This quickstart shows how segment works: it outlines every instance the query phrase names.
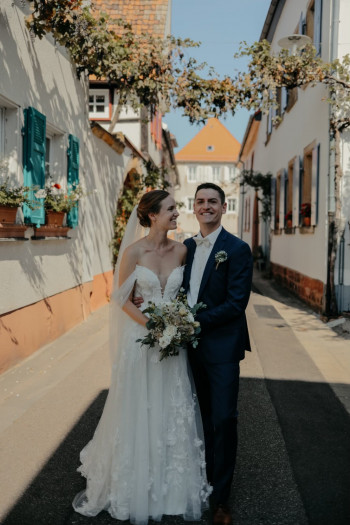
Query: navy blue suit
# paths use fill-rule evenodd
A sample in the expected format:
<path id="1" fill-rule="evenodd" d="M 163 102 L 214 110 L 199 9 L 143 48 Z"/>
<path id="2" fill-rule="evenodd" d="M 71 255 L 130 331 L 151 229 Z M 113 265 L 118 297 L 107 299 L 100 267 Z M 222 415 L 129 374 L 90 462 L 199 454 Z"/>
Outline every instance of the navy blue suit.
<path id="1" fill-rule="evenodd" d="M 253 260 L 249 246 L 244 242 L 228 232 L 223 228 L 214 244 L 203 274 L 197 302 L 205 303 L 207 308 L 198 312 L 197 317 L 202 329 L 199 345 L 196 349 L 189 349 L 189 358 L 196 387 L 204 428 L 207 471 L 208 480 L 213 484 L 213 498 L 215 503 L 224 504 L 228 503 L 235 463 L 237 444 L 237 402 L 239 383 L 239 361 L 244 359 L 245 351 L 250 349 L 249 337 L 245 313 L 251 290 Z M 192 237 L 184 242 L 188 250 L 183 285 L 186 292 L 189 288 L 191 273 L 196 244 Z M 215 254 L 220 251 L 226 252 L 228 258 L 216 267 Z"/>

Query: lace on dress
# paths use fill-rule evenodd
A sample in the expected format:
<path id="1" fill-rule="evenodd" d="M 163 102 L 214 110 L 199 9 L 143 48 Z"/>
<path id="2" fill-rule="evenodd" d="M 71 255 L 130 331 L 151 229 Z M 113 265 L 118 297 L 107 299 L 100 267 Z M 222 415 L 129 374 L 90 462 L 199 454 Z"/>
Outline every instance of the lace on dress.
<path id="1" fill-rule="evenodd" d="M 150 518 L 159 521 L 163 515 L 183 515 L 186 520 L 198 520 L 206 506 L 211 489 L 206 480 L 203 435 L 199 411 L 185 349 L 177 356 L 159 361 L 159 349 L 142 346 L 135 340 L 144 336 L 147 330 L 129 318 L 133 329 L 120 330 L 118 341 L 118 358 L 113 370 L 110 390 L 102 416 L 93 438 L 82 451 L 80 457 L 82 465 L 78 469 L 87 480 L 87 489 L 77 495 L 73 503 L 74 510 L 86 516 L 94 516 L 102 510 L 107 510 L 113 518 L 130 521 L 138 525 L 145 525 Z M 136 286 L 135 291 L 144 298 L 144 309 L 150 300 L 158 304 L 176 297 L 183 279 L 183 267 L 177 267 L 170 273 L 163 292 L 157 275 L 150 269 L 137 265 L 127 286 Z M 124 293 L 120 288 L 118 301 L 123 302 Z"/>

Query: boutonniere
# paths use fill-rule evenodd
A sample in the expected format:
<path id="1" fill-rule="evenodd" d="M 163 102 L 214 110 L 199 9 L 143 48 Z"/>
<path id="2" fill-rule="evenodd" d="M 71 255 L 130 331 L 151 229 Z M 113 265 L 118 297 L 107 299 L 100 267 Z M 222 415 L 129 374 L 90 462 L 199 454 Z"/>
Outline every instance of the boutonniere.
<path id="1" fill-rule="evenodd" d="M 219 264 L 226 261 L 228 257 L 227 253 L 224 251 L 220 251 L 215 254 L 216 270 L 218 269 Z"/>

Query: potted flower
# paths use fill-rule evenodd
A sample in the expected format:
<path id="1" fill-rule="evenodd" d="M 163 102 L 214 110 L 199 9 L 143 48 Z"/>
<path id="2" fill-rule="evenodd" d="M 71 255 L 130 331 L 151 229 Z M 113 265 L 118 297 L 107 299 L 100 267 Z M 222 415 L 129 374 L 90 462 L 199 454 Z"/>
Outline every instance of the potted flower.
<path id="1" fill-rule="evenodd" d="M 79 184 L 75 185 L 69 193 L 64 190 L 59 183 L 53 183 L 46 186 L 45 189 L 39 189 L 34 196 L 39 199 L 44 198 L 44 205 L 46 220 L 46 224 L 52 226 L 62 226 L 65 214 L 69 212 L 76 207 L 79 200 L 83 194 L 82 188 Z"/>
<path id="2" fill-rule="evenodd" d="M 285 220 L 286 226 L 288 229 L 292 228 L 292 224 L 293 214 L 291 210 L 285 215 Z"/>
<path id="3" fill-rule="evenodd" d="M 307 202 L 308 203 L 302 203 L 301 206 L 300 213 L 302 217 L 304 227 L 305 226 L 310 226 L 311 222 L 311 204 Z"/>
<path id="4" fill-rule="evenodd" d="M 15 223 L 17 211 L 18 207 L 24 204 L 33 209 L 31 201 L 28 197 L 27 193 L 31 188 L 24 186 L 17 186 L 9 181 L 9 177 L 7 179 L 0 181 L 0 223 Z"/>

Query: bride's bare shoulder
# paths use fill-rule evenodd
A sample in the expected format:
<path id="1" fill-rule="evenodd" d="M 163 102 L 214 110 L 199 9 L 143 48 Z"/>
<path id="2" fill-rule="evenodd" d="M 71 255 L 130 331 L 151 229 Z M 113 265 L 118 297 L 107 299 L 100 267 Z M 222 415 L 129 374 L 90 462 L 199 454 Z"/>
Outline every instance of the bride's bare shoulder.
<path id="1" fill-rule="evenodd" d="M 136 258 L 145 251 L 145 248 L 144 239 L 140 239 L 130 245 L 126 248 L 124 253 L 127 258 Z"/>
<path id="2" fill-rule="evenodd" d="M 172 240 L 173 248 L 182 258 L 186 256 L 187 252 L 187 248 L 183 243 L 176 241 Z"/>

